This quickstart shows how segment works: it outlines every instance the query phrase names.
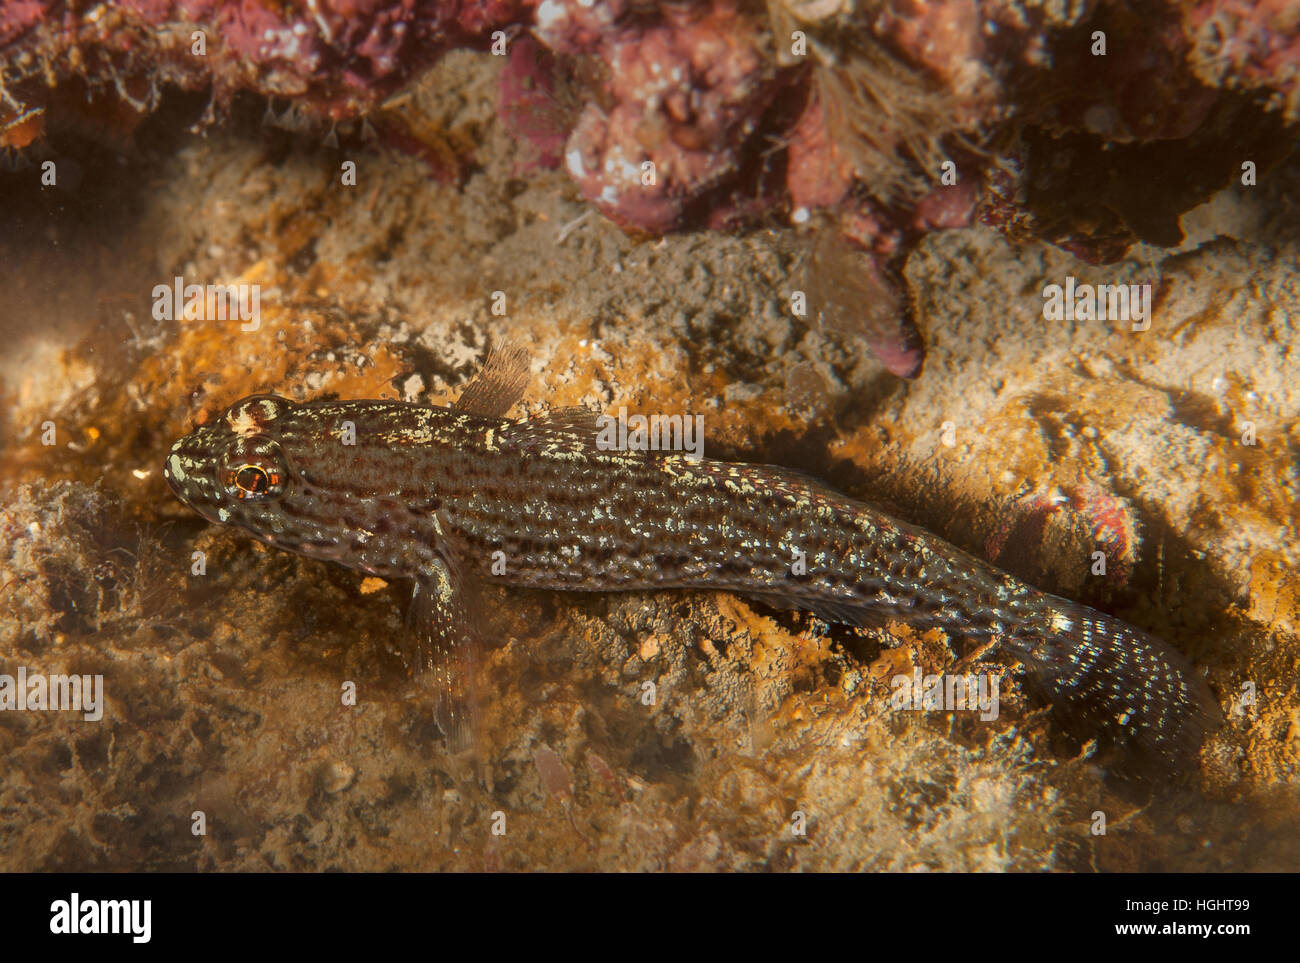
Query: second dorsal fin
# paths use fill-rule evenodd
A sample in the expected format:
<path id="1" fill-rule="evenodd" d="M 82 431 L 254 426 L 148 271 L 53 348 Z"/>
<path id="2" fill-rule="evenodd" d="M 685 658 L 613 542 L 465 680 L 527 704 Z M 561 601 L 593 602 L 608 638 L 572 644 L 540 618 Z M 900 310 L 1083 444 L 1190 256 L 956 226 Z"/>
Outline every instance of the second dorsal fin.
<path id="1" fill-rule="evenodd" d="M 598 413 L 581 405 L 556 409 L 536 417 L 513 423 L 503 433 L 524 451 L 569 451 L 574 453 L 595 451 L 600 426 Z"/>

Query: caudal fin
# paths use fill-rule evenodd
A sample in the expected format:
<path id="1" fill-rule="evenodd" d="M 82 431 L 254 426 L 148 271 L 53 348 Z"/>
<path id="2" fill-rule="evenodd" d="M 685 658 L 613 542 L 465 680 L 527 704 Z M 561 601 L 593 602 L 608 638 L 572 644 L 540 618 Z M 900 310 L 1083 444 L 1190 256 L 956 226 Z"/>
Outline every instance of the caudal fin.
<path id="1" fill-rule="evenodd" d="M 1049 595 L 1053 611 L 1045 630 L 1040 624 L 1019 626 L 1006 640 L 1007 649 L 1024 663 L 1032 681 L 1054 705 L 1056 716 L 1066 730 L 1082 738 L 1096 737 L 1103 746 L 1115 746 L 1139 772 L 1145 762 L 1161 770 L 1171 770 L 1192 760 L 1207 734 L 1223 723 L 1220 708 L 1205 682 L 1181 654 L 1162 641 L 1120 621 L 1081 604 Z"/>

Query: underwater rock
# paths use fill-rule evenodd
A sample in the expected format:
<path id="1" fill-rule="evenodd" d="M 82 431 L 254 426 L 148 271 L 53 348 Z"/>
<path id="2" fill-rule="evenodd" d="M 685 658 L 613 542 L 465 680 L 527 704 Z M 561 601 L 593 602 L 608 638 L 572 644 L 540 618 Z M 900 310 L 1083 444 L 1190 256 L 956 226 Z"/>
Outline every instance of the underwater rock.
<path id="1" fill-rule="evenodd" d="M 528 155 L 518 172 L 561 165 L 586 200 L 623 229 L 655 236 L 678 230 L 735 230 L 772 220 L 805 224 L 817 213 L 873 258 L 874 276 L 892 276 L 926 233 L 968 226 L 975 216 L 1015 238 L 1040 238 L 1095 264 L 1115 261 L 1138 242 L 1174 247 L 1182 241 L 1180 216 L 1240 176 L 1243 157 L 1263 173 L 1287 152 L 1286 125 L 1296 120 L 1299 19 L 1282 3 L 1213 2 L 1132 9 L 1118 2 L 1026 6 L 1011 0 L 914 0 L 903 4 L 771 1 L 761 13 L 735 0 L 637 4 L 622 0 L 352 0 L 330 3 L 133 1 L 55 15 L 61 4 L 10 3 L 0 18 L 0 66 L 7 96 L 0 106 L 0 145 L 10 153 L 40 146 L 42 135 L 68 125 L 115 150 L 124 151 L 166 87 L 211 93 L 200 125 L 211 124 L 241 91 L 267 98 L 270 123 L 337 141 L 333 126 L 368 114 L 452 49 L 496 47 L 509 55 L 499 80 L 499 115 Z M 459 184 L 468 166 L 465 155 L 409 118 L 400 122 L 374 117 L 379 145 L 423 158 L 441 182 Z M 900 316 L 897 337 L 866 340 L 891 371 L 918 369 L 916 327 Z M 1251 93 L 1271 114 L 1235 90 Z"/>

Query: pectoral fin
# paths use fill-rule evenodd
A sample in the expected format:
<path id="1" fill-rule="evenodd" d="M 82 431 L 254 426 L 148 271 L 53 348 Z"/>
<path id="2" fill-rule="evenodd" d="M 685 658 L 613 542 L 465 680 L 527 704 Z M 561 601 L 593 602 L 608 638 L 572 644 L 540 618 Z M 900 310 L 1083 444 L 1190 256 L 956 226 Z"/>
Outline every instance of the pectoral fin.
<path id="1" fill-rule="evenodd" d="M 426 567 L 416 579 L 409 619 L 406 661 L 413 675 L 433 688 L 436 701 L 436 719 L 454 753 L 475 746 L 477 733 L 477 704 L 474 685 L 480 638 L 476 585 L 453 559 L 439 557 Z"/>

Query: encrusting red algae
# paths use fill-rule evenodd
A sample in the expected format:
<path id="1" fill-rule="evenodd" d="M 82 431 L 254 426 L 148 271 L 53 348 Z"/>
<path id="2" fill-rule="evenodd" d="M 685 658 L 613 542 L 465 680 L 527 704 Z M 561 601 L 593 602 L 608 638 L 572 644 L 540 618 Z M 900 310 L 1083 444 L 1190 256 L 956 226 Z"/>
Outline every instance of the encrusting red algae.
<path id="1" fill-rule="evenodd" d="M 553 590 L 601 591 L 691 588 L 732 591 L 782 607 L 806 609 L 829 621 L 864 626 L 894 619 L 972 639 L 1020 662 L 1069 727 L 1167 769 L 1186 759 L 1221 716 L 1204 679 L 1168 644 L 1087 606 L 1037 590 L 943 540 L 786 469 L 643 451 L 601 450 L 597 417 L 587 409 L 569 409 L 521 422 L 504 418 L 528 384 L 526 356 L 517 348 L 496 351 L 452 408 L 373 400 L 296 403 L 270 394 L 239 400 L 218 419 L 176 441 L 166 460 L 165 475 L 176 496 L 209 521 L 241 527 L 276 547 L 387 578 L 414 578 L 416 629 L 404 655 L 414 670 L 429 674 L 439 691 L 439 720 L 453 745 L 468 745 L 473 727 L 472 666 L 478 633 L 476 591 L 482 581 Z"/>

